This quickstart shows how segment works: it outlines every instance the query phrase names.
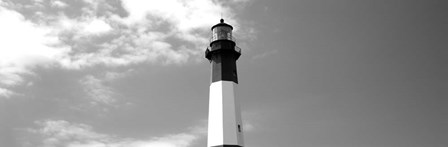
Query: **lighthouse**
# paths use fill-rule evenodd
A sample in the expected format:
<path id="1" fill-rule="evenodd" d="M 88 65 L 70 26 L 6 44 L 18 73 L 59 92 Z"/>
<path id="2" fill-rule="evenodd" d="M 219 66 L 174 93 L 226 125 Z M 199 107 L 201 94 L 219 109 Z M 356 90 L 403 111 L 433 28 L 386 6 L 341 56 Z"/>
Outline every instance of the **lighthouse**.
<path id="1" fill-rule="evenodd" d="M 235 95 L 235 89 L 238 83 L 237 69 L 236 62 L 241 54 L 241 49 L 237 47 L 234 39 L 232 36 L 233 27 L 225 22 L 222 18 L 219 23 L 211 27 L 212 35 L 209 46 L 205 52 L 205 57 L 211 62 L 211 80 L 209 98 L 208 134 L 207 143 L 207 147 L 243 147 L 243 129 L 240 109 L 238 101 Z"/>

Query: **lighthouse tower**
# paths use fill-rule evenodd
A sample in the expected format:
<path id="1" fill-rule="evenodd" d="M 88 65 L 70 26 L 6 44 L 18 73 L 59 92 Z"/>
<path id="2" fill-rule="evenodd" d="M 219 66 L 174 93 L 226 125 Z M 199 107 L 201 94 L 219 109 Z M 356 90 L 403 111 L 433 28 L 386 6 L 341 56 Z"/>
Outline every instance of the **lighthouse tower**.
<path id="1" fill-rule="evenodd" d="M 235 96 L 235 88 L 238 83 L 236 60 L 241 56 L 241 49 L 237 47 L 235 41 L 232 36 L 233 27 L 230 25 L 225 23 L 222 18 L 219 23 L 215 25 L 211 28 L 212 32 L 212 36 L 210 44 L 205 53 L 205 57 L 210 61 L 212 70 L 211 71 L 211 79 L 209 99 L 208 137 L 207 147 L 243 147 L 243 129 L 240 110 L 238 104 L 238 102 Z"/>

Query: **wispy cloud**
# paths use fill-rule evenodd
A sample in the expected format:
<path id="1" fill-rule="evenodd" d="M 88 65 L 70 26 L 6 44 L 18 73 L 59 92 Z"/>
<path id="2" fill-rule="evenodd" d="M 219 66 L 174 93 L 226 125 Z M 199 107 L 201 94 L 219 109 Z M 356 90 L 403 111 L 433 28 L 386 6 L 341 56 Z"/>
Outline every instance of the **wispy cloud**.
<path id="1" fill-rule="evenodd" d="M 14 93 L 16 92 L 10 91 L 12 90 L 5 89 L 0 87 L 0 98 L 8 98 L 16 94 Z"/>
<path id="2" fill-rule="evenodd" d="M 93 147 L 91 146 L 100 147 L 141 147 L 145 146 L 156 147 L 189 147 L 196 141 L 205 135 L 203 134 L 205 127 L 201 126 L 193 127 L 185 132 L 163 135 L 159 137 L 153 137 L 140 139 L 124 137 L 96 132 L 92 126 L 86 124 L 69 122 L 64 120 L 46 120 L 42 121 L 35 121 L 39 128 L 28 129 L 28 132 L 43 140 L 30 140 L 24 141 L 24 143 L 33 144 L 44 147 L 58 147 L 62 146 L 71 147 Z"/>
<path id="3" fill-rule="evenodd" d="M 91 75 L 88 75 L 79 81 L 84 89 L 85 93 L 86 93 L 91 105 L 95 106 L 100 104 L 111 105 L 115 103 L 116 102 L 115 98 L 112 97 L 114 93 L 111 88 L 104 85 L 102 80 L 98 78 Z"/>
<path id="4" fill-rule="evenodd" d="M 267 57 L 275 54 L 278 53 L 278 50 L 269 50 L 271 51 L 267 51 L 256 55 L 251 58 L 253 59 L 259 59 Z"/>
<path id="5" fill-rule="evenodd" d="M 54 7 L 60 8 L 64 8 L 68 6 L 67 4 L 63 2 L 58 0 L 55 0 L 51 2 L 51 6 Z"/>
<path id="6" fill-rule="evenodd" d="M 134 70 L 128 70 L 123 72 L 112 72 L 110 71 L 93 75 L 87 75 L 83 77 L 79 80 L 80 87 L 82 87 L 85 94 L 84 98 L 78 105 L 74 105 L 73 108 L 76 110 L 81 110 L 85 111 L 86 109 L 90 110 L 99 110 L 102 112 L 107 112 L 111 108 L 116 108 L 127 105 L 132 104 L 122 99 L 119 99 L 120 95 L 114 88 L 107 84 L 113 83 L 117 80 L 125 77 L 131 74 Z"/>
<path id="7" fill-rule="evenodd" d="M 246 120 L 243 122 L 243 128 L 244 132 L 249 132 L 255 130 L 255 126 L 250 122 Z"/>

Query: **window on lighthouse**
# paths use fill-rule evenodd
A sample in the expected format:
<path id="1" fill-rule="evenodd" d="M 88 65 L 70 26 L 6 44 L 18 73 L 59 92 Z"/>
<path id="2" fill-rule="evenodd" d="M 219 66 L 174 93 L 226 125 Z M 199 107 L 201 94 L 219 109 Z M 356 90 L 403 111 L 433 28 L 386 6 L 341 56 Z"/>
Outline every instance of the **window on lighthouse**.
<path id="1" fill-rule="evenodd" d="M 238 132 L 241 132 L 241 127 L 242 126 L 238 125 Z"/>
<path id="2" fill-rule="evenodd" d="M 218 26 L 214 28 L 212 32 L 213 32 L 213 41 L 218 40 L 232 40 L 232 29 L 230 27 L 226 26 Z"/>

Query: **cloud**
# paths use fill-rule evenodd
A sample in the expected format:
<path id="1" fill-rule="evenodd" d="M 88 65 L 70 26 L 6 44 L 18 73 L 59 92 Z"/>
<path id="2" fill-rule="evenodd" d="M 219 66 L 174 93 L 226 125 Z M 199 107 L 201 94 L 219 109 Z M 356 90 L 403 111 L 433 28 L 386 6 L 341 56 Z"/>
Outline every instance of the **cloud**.
<path id="1" fill-rule="evenodd" d="M 79 81 L 84 89 L 85 92 L 88 96 L 89 101 L 90 99 L 90 104 L 95 105 L 103 104 L 107 105 L 111 105 L 115 103 L 116 101 L 112 96 L 115 94 L 111 88 L 104 85 L 102 80 L 95 77 L 91 75 L 88 75 Z"/>
<path id="2" fill-rule="evenodd" d="M 252 59 L 259 59 L 267 57 L 275 54 L 278 53 L 278 50 L 269 50 L 271 51 L 267 51 L 257 55 L 253 56 Z"/>
<path id="3" fill-rule="evenodd" d="M 97 17 L 82 17 L 74 19 L 72 18 L 68 18 L 67 16 L 63 15 L 59 15 L 52 19 L 56 19 L 58 20 L 51 25 L 55 27 L 53 31 L 57 32 L 58 35 L 62 36 L 66 34 L 68 34 L 75 35 L 75 39 L 77 39 L 81 37 L 88 37 L 92 35 L 98 35 L 106 33 L 113 30 L 113 29 L 105 20 L 105 18 Z"/>
<path id="4" fill-rule="evenodd" d="M 13 86 L 21 84 L 24 80 L 22 76 L 24 74 L 33 74 L 31 69 L 38 65 L 53 63 L 53 59 L 58 58 L 60 55 L 68 53 L 70 49 L 63 47 L 55 47 L 58 43 L 59 39 L 55 36 L 51 36 L 51 29 L 49 28 L 37 25 L 25 19 L 23 15 L 15 11 L 4 8 L 0 6 L 0 18 L 2 18 L 2 23 L 0 23 L 0 39 L 2 42 L 0 45 L 0 86 Z"/>
<path id="5" fill-rule="evenodd" d="M 105 20 L 97 19 L 93 19 L 87 24 L 84 30 L 85 31 L 91 34 L 98 34 L 107 32 L 111 30 L 112 30 L 111 26 L 104 21 Z"/>
<path id="6" fill-rule="evenodd" d="M 239 24 L 232 9 L 223 2 L 211 0 L 147 0 L 143 1 L 123 0 L 119 3 L 114 3 L 110 1 L 98 0 L 75 1 L 68 3 L 57 0 L 47 1 L 24 2 L 10 1 L 1 2 L 0 9 L 0 16 L 3 20 L 0 24 L 0 38 L 1 42 L 0 47 L 0 88 L 10 90 L 8 87 L 21 85 L 26 82 L 25 75 L 35 75 L 33 68 L 41 67 L 60 68 L 75 70 L 82 70 L 86 68 L 97 66 L 115 67 L 146 63 L 163 64 L 182 64 L 187 62 L 192 58 L 202 58 L 203 49 L 206 45 L 208 40 L 211 26 L 218 22 L 221 13 L 226 14 L 226 21 L 237 27 Z M 246 1 L 229 1 L 225 3 L 243 3 Z M 77 11 L 66 11 L 74 7 Z M 50 8 L 48 7 L 57 7 L 57 9 Z"/>
<path id="7" fill-rule="evenodd" d="M 254 130 L 255 128 L 253 124 L 246 120 L 243 122 L 243 128 L 244 132 L 249 132 Z"/>
<path id="8" fill-rule="evenodd" d="M 1 88 L 0 89 L 0 98 L 4 97 L 2 98 L 8 98 L 16 94 L 14 93 L 16 92 L 13 92 L 7 89 Z"/>
<path id="9" fill-rule="evenodd" d="M 141 147 L 145 146 L 156 147 L 189 147 L 197 140 L 205 135 L 201 133 L 204 127 L 192 127 L 195 128 L 184 132 L 173 134 L 164 135 L 160 137 L 153 137 L 144 139 L 128 138 L 124 138 L 114 135 L 100 133 L 96 132 L 91 126 L 80 123 L 74 123 L 63 120 L 45 120 L 34 122 L 40 127 L 37 129 L 27 129 L 31 134 L 39 136 L 37 138 L 42 140 L 30 140 L 30 142 L 46 147 L 58 147 L 62 146 L 71 147 Z"/>
<path id="10" fill-rule="evenodd" d="M 86 14 L 88 16 L 82 16 L 71 18 L 62 13 L 57 15 L 53 14 L 54 16 L 49 15 L 41 16 L 48 24 L 49 22 L 49 26 L 52 26 L 54 34 L 60 37 L 63 37 L 67 35 L 74 35 L 73 43 L 80 43 L 78 39 L 82 37 L 90 37 L 93 35 L 103 35 L 108 32 L 112 31 L 113 29 L 104 17 L 90 16 Z"/>
<path id="11" fill-rule="evenodd" d="M 124 19 L 125 20 L 134 23 L 143 22 L 140 20 L 144 20 L 153 17 L 160 18 L 164 21 L 166 21 L 173 25 L 173 29 L 177 29 L 181 31 L 190 31 L 194 29 L 203 28 L 208 28 L 214 24 L 219 19 L 220 13 L 225 13 L 232 17 L 233 14 L 229 8 L 224 7 L 218 3 L 210 0 L 166 0 L 162 1 L 156 0 L 148 0 L 143 2 L 131 0 L 122 0 L 123 7 L 129 12 L 129 16 Z M 231 17 L 228 18 L 234 21 Z"/>
<path id="12" fill-rule="evenodd" d="M 29 129 L 29 132 L 39 135 L 40 142 L 43 146 L 48 147 L 65 146 L 71 142 L 84 141 L 92 140 L 103 141 L 107 141 L 107 135 L 97 133 L 92 131 L 92 127 L 88 125 L 82 124 L 71 123 L 67 121 L 63 120 L 47 120 L 43 121 L 38 121 L 34 122 L 41 128 L 37 129 Z"/>
<path id="13" fill-rule="evenodd" d="M 111 71 L 105 72 L 103 78 L 104 76 L 104 80 L 108 81 L 112 81 L 118 79 L 123 78 L 129 75 L 130 73 L 131 75 L 134 71 L 133 69 L 129 69 L 129 70 L 122 72 L 113 72 Z"/>
<path id="14" fill-rule="evenodd" d="M 63 8 L 67 7 L 68 5 L 65 3 L 61 1 L 57 0 L 53 1 L 52 0 L 51 5 L 52 7 Z"/>
<path id="15" fill-rule="evenodd" d="M 76 105 L 71 105 L 71 108 L 75 110 L 89 112 L 89 113 L 94 112 L 99 112 L 98 115 L 101 116 L 105 115 L 110 109 L 126 107 L 127 106 L 132 105 L 132 103 L 128 102 L 120 98 L 120 93 L 110 85 L 118 80 L 126 77 L 131 75 L 135 71 L 129 68 L 129 70 L 118 72 L 109 71 L 103 72 L 93 75 L 87 75 L 83 77 L 78 81 L 80 86 L 84 92 L 84 94 L 79 96 L 81 97 L 80 102 Z"/>

